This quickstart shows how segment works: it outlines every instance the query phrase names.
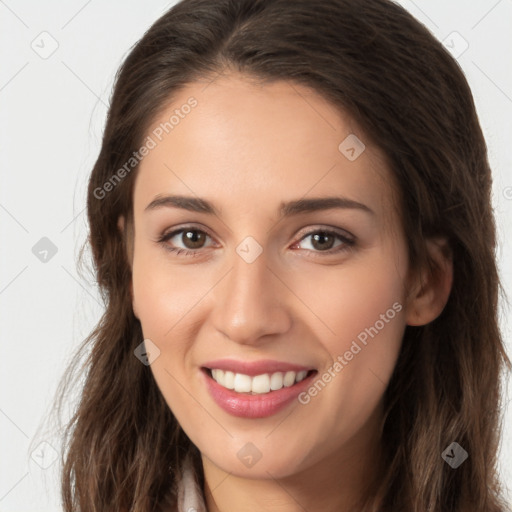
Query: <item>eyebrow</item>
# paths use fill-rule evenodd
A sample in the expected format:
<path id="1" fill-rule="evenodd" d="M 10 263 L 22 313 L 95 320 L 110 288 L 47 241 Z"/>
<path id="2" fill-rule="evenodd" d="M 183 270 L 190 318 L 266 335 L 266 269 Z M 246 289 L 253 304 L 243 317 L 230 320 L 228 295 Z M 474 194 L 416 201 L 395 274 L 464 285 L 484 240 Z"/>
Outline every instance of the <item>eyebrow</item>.
<path id="1" fill-rule="evenodd" d="M 281 203 L 279 210 L 281 217 L 288 217 L 302 213 L 331 209 L 356 209 L 371 214 L 375 214 L 374 211 L 364 204 L 345 197 L 333 196 L 335 197 L 328 197 L 301 199 Z M 220 216 L 219 210 L 209 201 L 201 198 L 188 196 L 176 195 L 167 195 L 165 196 L 157 196 L 146 206 L 145 211 L 149 211 L 165 207 L 170 207 L 183 209 L 194 212 Z"/>

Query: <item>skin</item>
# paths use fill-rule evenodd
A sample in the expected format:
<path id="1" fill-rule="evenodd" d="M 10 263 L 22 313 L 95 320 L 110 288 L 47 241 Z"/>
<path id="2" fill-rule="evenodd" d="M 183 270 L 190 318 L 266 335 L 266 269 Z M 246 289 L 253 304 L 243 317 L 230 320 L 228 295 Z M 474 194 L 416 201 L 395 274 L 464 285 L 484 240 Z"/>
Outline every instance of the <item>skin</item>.
<path id="1" fill-rule="evenodd" d="M 390 174 L 382 154 L 368 142 L 359 158 L 350 162 L 337 147 L 352 132 L 364 142 L 364 136 L 351 120 L 315 92 L 283 81 L 260 85 L 234 72 L 209 84 L 195 82 L 187 85 L 155 120 L 154 127 L 163 122 L 192 95 L 199 101 L 197 105 L 142 161 L 135 181 L 132 268 L 133 311 L 141 323 L 143 332 L 162 352 L 150 367 L 161 392 L 186 433 L 202 453 L 208 511 L 346 511 L 358 501 L 378 475 L 383 395 L 396 363 L 406 325 L 422 325 L 438 317 L 448 298 L 452 277 L 451 261 L 443 256 L 438 243 L 429 242 L 430 256 L 440 264 L 439 274 L 410 273 L 405 240 Z M 322 375 L 365 329 L 371 326 L 397 302 L 402 308 L 306 406 L 296 401 L 272 417 L 256 419 L 236 418 L 219 408 L 205 388 L 200 368 L 207 360 L 228 357 L 243 360 L 273 359 L 314 367 Z M 373 213 L 353 208 L 319 210 L 281 218 L 278 209 L 282 201 L 339 195 L 366 205 Z M 171 193 L 207 199 L 219 209 L 219 216 L 166 206 L 145 210 L 154 199 Z M 312 235 L 329 226 L 356 241 L 351 247 L 339 239 L 315 247 Z M 207 233 L 195 247 L 180 234 L 160 243 L 161 235 L 187 226 Z M 235 249 L 248 235 L 255 239 L 263 252 L 250 264 Z M 236 455 L 249 442 L 262 453 L 259 462 L 247 468 Z M 196 251 L 197 256 L 178 255 L 165 249 L 172 246 Z"/>

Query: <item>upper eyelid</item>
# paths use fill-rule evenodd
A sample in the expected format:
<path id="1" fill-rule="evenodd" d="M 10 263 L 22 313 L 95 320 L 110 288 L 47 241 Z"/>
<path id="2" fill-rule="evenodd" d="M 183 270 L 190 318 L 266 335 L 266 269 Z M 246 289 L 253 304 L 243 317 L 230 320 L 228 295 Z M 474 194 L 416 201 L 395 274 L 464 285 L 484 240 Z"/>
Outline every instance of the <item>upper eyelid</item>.
<path id="1" fill-rule="evenodd" d="M 211 238 L 214 239 L 214 236 L 210 234 L 210 232 L 205 228 L 192 225 L 185 225 L 185 226 L 173 228 L 168 230 L 164 230 L 164 231 L 159 237 L 159 239 L 171 238 L 187 230 L 203 232 L 204 233 Z"/>
<path id="2" fill-rule="evenodd" d="M 314 233 L 324 231 L 331 232 L 339 236 L 346 238 L 349 238 L 354 241 L 356 237 L 351 233 L 345 229 L 331 226 L 321 225 L 317 227 L 313 227 L 305 228 L 298 233 L 299 240 L 306 236 L 309 236 Z"/>

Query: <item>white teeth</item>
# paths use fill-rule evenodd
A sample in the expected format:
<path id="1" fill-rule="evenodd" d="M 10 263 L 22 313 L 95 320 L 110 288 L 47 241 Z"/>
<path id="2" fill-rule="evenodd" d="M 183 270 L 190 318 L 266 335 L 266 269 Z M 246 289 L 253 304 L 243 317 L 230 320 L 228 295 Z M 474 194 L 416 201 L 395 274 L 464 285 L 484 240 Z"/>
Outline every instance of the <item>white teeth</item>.
<path id="1" fill-rule="evenodd" d="M 230 371 L 225 371 L 218 369 L 211 369 L 212 377 L 217 383 L 226 388 L 241 393 L 264 394 L 281 389 L 284 387 L 289 387 L 301 381 L 306 377 L 308 372 L 304 370 L 297 372 L 292 371 L 284 372 L 276 372 L 272 374 L 263 374 L 252 377 L 244 374 L 235 373 Z"/>
<path id="2" fill-rule="evenodd" d="M 225 373 L 224 371 L 224 380 L 223 385 L 228 389 L 234 389 L 234 383 L 235 375 L 234 373 L 230 371 L 226 371 Z"/>
<path id="3" fill-rule="evenodd" d="M 308 372 L 305 370 L 298 372 L 296 378 L 296 382 L 299 382 L 303 380 L 306 376 Z"/>
<path id="4" fill-rule="evenodd" d="M 273 390 L 278 390 L 282 388 L 283 386 L 283 375 L 281 372 L 277 372 L 273 374 L 272 375 L 270 379 L 270 389 Z"/>
<path id="5" fill-rule="evenodd" d="M 295 383 L 296 373 L 297 372 L 289 371 L 287 372 L 286 372 L 283 379 L 283 383 L 285 387 L 289 387 L 293 385 Z"/>
<path id="6" fill-rule="evenodd" d="M 252 378 L 252 386 L 251 391 L 257 394 L 268 393 L 270 390 L 270 376 L 267 374 L 262 374 Z"/>
<path id="7" fill-rule="evenodd" d="M 234 379 L 234 390 L 237 392 L 250 392 L 252 387 L 252 381 L 251 377 L 243 374 L 240 374 L 236 373 Z"/>

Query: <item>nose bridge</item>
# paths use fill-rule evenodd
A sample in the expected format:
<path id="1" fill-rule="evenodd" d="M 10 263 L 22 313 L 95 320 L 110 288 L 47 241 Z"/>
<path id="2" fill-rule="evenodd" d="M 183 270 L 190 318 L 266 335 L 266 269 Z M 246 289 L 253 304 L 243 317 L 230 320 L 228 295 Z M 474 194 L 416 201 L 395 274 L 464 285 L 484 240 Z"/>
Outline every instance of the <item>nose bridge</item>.
<path id="1" fill-rule="evenodd" d="M 253 343 L 266 334 L 275 334 L 284 332 L 289 328 L 290 322 L 289 315 L 286 309 L 283 293 L 285 293 L 284 287 L 274 275 L 269 266 L 269 262 L 265 252 L 250 243 L 248 245 L 240 244 L 233 256 L 231 270 L 218 288 L 215 299 L 215 327 L 235 342 L 248 344 Z"/>

